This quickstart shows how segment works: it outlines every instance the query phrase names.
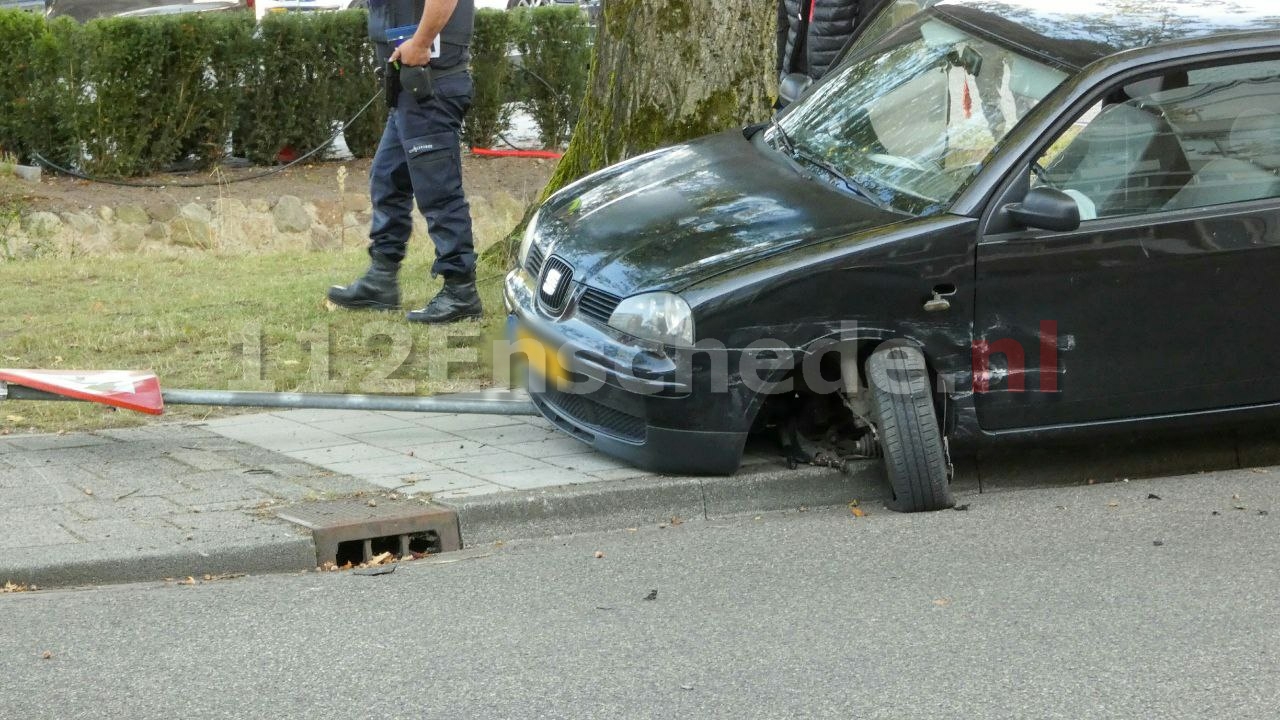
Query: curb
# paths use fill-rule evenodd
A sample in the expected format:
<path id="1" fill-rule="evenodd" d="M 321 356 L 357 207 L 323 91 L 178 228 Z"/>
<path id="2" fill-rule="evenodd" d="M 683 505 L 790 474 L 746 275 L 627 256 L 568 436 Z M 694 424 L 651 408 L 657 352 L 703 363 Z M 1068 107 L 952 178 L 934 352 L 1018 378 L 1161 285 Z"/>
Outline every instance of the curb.
<path id="1" fill-rule="evenodd" d="M 315 565 L 315 548 L 310 534 L 288 532 L 296 537 L 275 537 L 244 541 L 209 549 L 183 548 L 179 550 L 147 552 L 126 558 L 117 557 L 101 558 L 83 557 L 83 551 L 77 548 L 75 552 L 81 556 L 45 554 L 28 562 L 5 562 L 0 565 L 0 578 L 21 585 L 35 585 L 43 588 L 159 581 L 165 578 L 182 579 L 189 577 L 200 578 L 205 575 L 290 573 L 313 569 Z"/>
<path id="2" fill-rule="evenodd" d="M 741 514 L 831 506 L 889 499 L 879 461 L 863 461 L 852 464 L 846 474 L 830 468 L 803 466 L 793 470 L 773 467 L 726 477 L 662 477 L 614 481 L 437 501 L 433 502 L 457 512 L 464 548 L 500 541 L 610 530 L 668 523 L 678 517 L 681 521 L 706 520 Z"/>

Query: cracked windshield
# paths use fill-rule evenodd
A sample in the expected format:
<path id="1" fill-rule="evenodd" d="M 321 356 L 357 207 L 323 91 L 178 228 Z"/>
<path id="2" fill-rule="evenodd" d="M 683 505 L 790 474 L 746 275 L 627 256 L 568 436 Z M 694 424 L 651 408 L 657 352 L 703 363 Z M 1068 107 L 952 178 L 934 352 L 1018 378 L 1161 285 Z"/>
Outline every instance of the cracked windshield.
<path id="1" fill-rule="evenodd" d="M 916 215 L 927 215 L 942 211 L 976 174 L 996 144 L 1008 134 L 1025 114 L 1067 77 L 1066 72 L 928 16 L 901 29 L 870 51 L 855 57 L 778 122 L 794 150 L 793 157 L 825 179 L 876 204 Z M 774 147 L 787 147 L 776 126 L 769 138 Z"/>

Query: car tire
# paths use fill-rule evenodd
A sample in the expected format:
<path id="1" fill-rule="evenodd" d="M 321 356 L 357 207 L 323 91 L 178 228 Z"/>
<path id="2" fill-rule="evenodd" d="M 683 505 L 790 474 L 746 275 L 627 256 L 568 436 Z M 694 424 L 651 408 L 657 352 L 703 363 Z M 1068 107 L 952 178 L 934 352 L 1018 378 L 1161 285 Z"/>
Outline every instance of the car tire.
<path id="1" fill-rule="evenodd" d="M 949 463 L 930 388 L 930 378 L 923 354 L 914 348 L 896 346 L 877 350 L 867 361 L 866 370 L 876 428 L 883 453 L 886 472 L 894 497 L 889 508 L 901 512 L 935 511 L 952 507 L 954 502 L 950 487 Z"/>

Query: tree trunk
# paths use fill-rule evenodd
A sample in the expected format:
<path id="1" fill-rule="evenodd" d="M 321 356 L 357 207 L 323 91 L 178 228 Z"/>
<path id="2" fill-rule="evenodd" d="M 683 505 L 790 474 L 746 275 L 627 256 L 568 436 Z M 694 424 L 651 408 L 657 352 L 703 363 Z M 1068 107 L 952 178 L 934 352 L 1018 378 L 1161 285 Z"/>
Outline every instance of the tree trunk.
<path id="1" fill-rule="evenodd" d="M 571 143 L 545 191 L 547 195 L 584 175 L 643 152 L 768 117 L 776 94 L 776 3 L 765 0 L 605 0 L 593 55 L 591 77 Z"/>

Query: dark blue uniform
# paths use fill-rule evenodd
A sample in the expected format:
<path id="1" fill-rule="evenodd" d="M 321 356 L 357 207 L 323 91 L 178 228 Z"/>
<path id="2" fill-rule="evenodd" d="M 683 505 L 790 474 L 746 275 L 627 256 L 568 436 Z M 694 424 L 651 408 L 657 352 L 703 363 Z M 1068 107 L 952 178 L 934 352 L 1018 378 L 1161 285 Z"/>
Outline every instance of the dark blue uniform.
<path id="1" fill-rule="evenodd" d="M 387 102 L 395 106 L 391 111 L 370 171 L 370 188 L 373 212 L 370 251 L 397 263 L 404 258 L 411 227 L 414 200 L 427 221 L 428 232 L 437 250 L 432 276 L 459 277 L 473 275 L 476 261 L 469 205 L 464 194 L 461 175 L 460 129 L 472 100 L 472 79 L 466 68 L 474 19 L 474 0 L 461 0 L 441 35 L 441 55 L 429 64 L 436 76 L 434 96 L 420 103 L 405 89 Z M 423 13 L 423 0 L 371 0 L 368 31 L 385 63 L 394 47 L 385 40 L 387 29 L 418 24 Z"/>

